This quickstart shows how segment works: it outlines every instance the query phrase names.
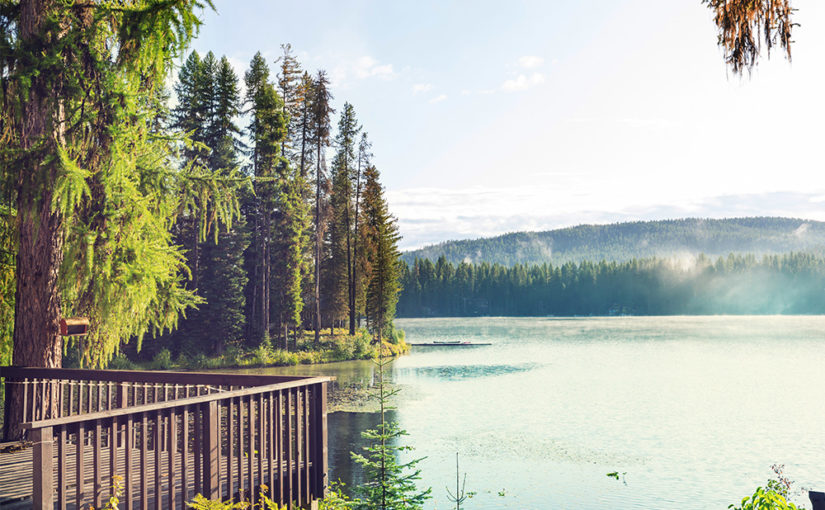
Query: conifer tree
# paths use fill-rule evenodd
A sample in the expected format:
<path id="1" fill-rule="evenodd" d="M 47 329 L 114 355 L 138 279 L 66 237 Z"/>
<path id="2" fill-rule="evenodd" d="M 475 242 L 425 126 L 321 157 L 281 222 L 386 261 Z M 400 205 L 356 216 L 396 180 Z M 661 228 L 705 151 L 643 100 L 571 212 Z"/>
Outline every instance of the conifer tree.
<path id="1" fill-rule="evenodd" d="M 380 345 L 379 350 L 380 355 L 375 361 L 378 371 L 378 381 L 375 397 L 378 401 L 381 421 L 376 428 L 362 432 L 362 437 L 370 443 L 363 448 L 364 454 L 351 452 L 352 459 L 364 469 L 366 482 L 355 488 L 359 498 L 353 502 L 356 510 L 421 510 L 424 502 L 430 498 L 431 488 L 419 491 L 414 483 L 420 479 L 420 469 L 416 468 L 423 458 L 403 462 L 398 457 L 412 451 L 412 447 L 397 444 L 400 438 L 408 434 L 394 421 L 386 421 L 386 414 L 391 408 L 388 401 L 399 391 L 390 389 L 385 384 L 385 371 L 392 359 L 383 355 L 384 348 Z"/>
<path id="2" fill-rule="evenodd" d="M 281 44 L 282 56 L 275 61 L 279 66 L 279 70 L 277 84 L 280 95 L 283 101 L 283 114 L 287 119 L 287 133 L 282 143 L 282 153 L 285 157 L 295 162 L 294 153 L 299 144 L 297 139 L 300 133 L 299 125 L 300 105 L 301 68 L 297 58 L 293 55 L 291 44 Z"/>
<path id="3" fill-rule="evenodd" d="M 192 277 L 189 285 L 206 301 L 182 321 L 178 330 L 166 335 L 165 342 L 176 352 L 221 352 L 225 344 L 237 342 L 243 334 L 245 296 L 243 292 L 247 276 L 242 268 L 242 254 L 248 242 L 243 217 L 218 238 L 216 229 L 209 240 L 202 240 L 198 227 L 199 219 L 197 213 L 181 218 L 176 226 L 176 234 L 187 249 L 187 259 Z M 173 112 L 174 127 L 189 132 L 195 144 L 190 147 L 183 146 L 184 165 L 204 165 L 213 172 L 226 178 L 232 178 L 238 165 L 239 131 L 235 120 L 240 111 L 238 79 L 225 56 L 219 62 L 211 51 L 201 60 L 194 51 L 182 67 L 176 87 L 178 102 Z"/>
<path id="4" fill-rule="evenodd" d="M 364 243 L 361 234 L 360 224 L 364 220 L 359 216 L 363 183 L 363 170 L 369 166 L 372 157 L 371 148 L 372 144 L 368 139 L 367 133 L 363 132 L 359 140 L 355 181 L 355 194 L 353 246 L 351 293 L 351 301 L 354 305 L 357 321 L 356 325 L 360 328 L 360 320 L 364 310 L 365 302 L 365 291 L 363 275 L 367 273 L 368 269 L 367 261 L 363 249 L 358 250 Z"/>
<path id="5" fill-rule="evenodd" d="M 269 79 L 269 69 L 259 51 L 253 58 L 245 77 L 247 92 L 246 102 L 249 106 L 250 121 L 248 131 L 251 142 L 250 156 L 255 186 L 253 235 L 255 240 L 252 266 L 254 270 L 250 286 L 252 290 L 252 305 L 248 319 L 250 323 L 251 341 L 259 343 L 268 339 L 270 333 L 272 282 L 271 278 L 273 215 L 276 205 L 278 186 L 278 170 L 283 168 L 286 163 L 282 157 L 281 148 L 286 135 L 287 119 L 284 115 L 283 103 Z"/>
<path id="6" fill-rule="evenodd" d="M 0 12 L 3 43 L 0 76 L 4 92 L 3 115 L 6 130 L 14 134 L 2 147 L 2 167 L 17 174 L 18 251 L 17 256 L 13 363 L 30 366 L 60 366 L 62 347 L 58 324 L 60 316 L 89 315 L 92 325 L 83 356 L 92 365 L 104 364 L 125 340 L 174 326 L 180 312 L 198 301 L 184 286 L 179 274 L 184 258 L 169 234 L 170 222 L 183 207 L 186 178 L 199 174 L 204 199 L 219 191 L 223 184 L 197 168 L 183 173 L 172 168 L 171 143 L 154 135 L 150 97 L 156 85 L 163 82 L 173 60 L 192 38 L 200 22 L 194 12 L 204 4 L 193 0 L 180 0 L 161 4 L 138 0 L 127 3 L 70 3 L 53 0 L 27 0 Z M 13 414 L 6 417 L 7 437 L 17 437 L 19 430 L 13 430 L 21 420 Z M 218 216 L 231 217 L 232 202 L 220 206 Z"/>
<path id="7" fill-rule="evenodd" d="M 297 166 L 298 174 L 302 181 L 302 192 L 307 218 L 306 230 L 304 238 L 303 256 L 304 260 L 302 280 L 302 291 L 304 303 L 314 303 L 314 244 L 313 239 L 315 230 L 312 226 L 312 216 L 311 212 L 314 206 L 314 197 L 309 171 L 313 166 L 314 156 L 312 122 L 312 112 L 314 88 L 313 78 L 308 72 L 304 72 L 301 77 L 301 81 L 298 88 L 298 118 L 296 124 L 296 136 Z M 314 308 L 306 307 L 305 317 L 303 322 L 311 327 L 313 323 Z"/>
<path id="8" fill-rule="evenodd" d="M 350 236 L 348 230 L 350 220 L 353 214 L 351 200 L 351 182 L 348 175 L 344 154 L 339 150 L 334 159 L 332 165 L 332 179 L 329 205 L 330 209 L 330 218 L 325 245 L 324 269 L 323 273 L 324 293 L 332 328 L 335 322 L 344 320 L 348 315 L 348 311 L 351 270 Z"/>
<path id="9" fill-rule="evenodd" d="M 304 181 L 291 165 L 286 165 L 284 174 L 279 180 L 279 189 L 277 200 L 276 228 L 273 234 L 273 280 L 275 292 L 275 301 L 284 347 L 288 348 L 289 331 L 297 329 L 300 325 L 304 304 L 302 292 L 302 279 L 305 269 L 304 249 L 307 243 L 308 219 L 308 207 L 303 195 Z"/>
<path id="10" fill-rule="evenodd" d="M 320 290 L 321 281 L 322 244 L 325 231 L 322 192 L 326 187 L 326 173 L 323 152 L 330 144 L 331 121 L 330 117 L 334 111 L 331 106 L 332 95 L 329 91 L 329 82 L 324 70 L 319 70 L 313 82 L 309 115 L 311 120 L 309 124 L 312 135 L 312 144 L 315 150 L 315 196 L 314 219 L 314 284 L 313 288 L 314 300 L 314 341 L 317 346 L 320 341 L 320 331 L 322 326 Z"/>
<path id="11" fill-rule="evenodd" d="M 391 215 L 379 180 L 380 175 L 375 166 L 369 166 L 364 173 L 365 182 L 363 199 L 364 209 L 364 236 L 371 273 L 368 278 L 366 302 L 366 313 L 367 321 L 376 341 L 380 344 L 384 332 L 393 320 L 400 290 L 399 280 L 400 276 L 400 255 L 397 244 L 400 237 L 395 220 Z"/>
<path id="12" fill-rule="evenodd" d="M 313 118 L 312 113 L 314 102 L 315 87 L 313 78 L 308 72 L 304 72 L 301 77 L 301 81 L 298 88 L 298 106 L 296 135 L 298 139 L 297 149 L 299 150 L 298 165 L 299 173 L 306 182 L 308 178 L 308 171 L 312 164 L 313 160 L 313 140 L 314 136 L 313 127 Z"/>
<path id="13" fill-rule="evenodd" d="M 333 170 L 333 183 L 331 204 L 332 210 L 332 223 L 330 231 L 330 242 L 332 246 L 330 290 L 334 303 L 337 303 L 336 296 L 342 291 L 345 295 L 346 309 L 349 322 L 349 334 L 355 335 L 355 318 L 356 314 L 353 272 L 354 193 L 353 178 L 357 166 L 356 162 L 357 140 L 362 128 L 358 124 L 353 106 L 349 103 L 345 103 L 339 121 L 335 142 L 337 149 Z M 339 287 L 342 273 L 345 277 L 344 290 Z M 343 272 L 338 266 L 345 264 Z"/>

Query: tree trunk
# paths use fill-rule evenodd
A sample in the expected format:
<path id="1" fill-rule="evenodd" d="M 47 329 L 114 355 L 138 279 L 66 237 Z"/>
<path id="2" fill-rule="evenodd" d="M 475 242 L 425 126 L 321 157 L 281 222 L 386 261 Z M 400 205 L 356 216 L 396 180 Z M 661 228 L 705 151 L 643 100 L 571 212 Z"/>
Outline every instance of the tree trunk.
<path id="1" fill-rule="evenodd" d="M 62 216 L 52 209 L 52 191 L 55 186 L 58 171 L 55 164 L 41 165 L 42 155 L 28 159 L 28 167 L 18 170 L 18 216 L 19 250 L 17 256 L 15 306 L 15 320 L 13 336 L 13 364 L 19 366 L 48 367 L 61 367 L 62 347 L 59 325 L 61 307 L 58 283 L 58 271 L 63 258 L 62 229 Z M 23 149 L 31 149 L 41 142 L 50 148 L 60 137 L 55 130 L 54 105 L 49 103 L 48 95 L 52 93 L 42 76 L 34 76 L 29 101 L 24 104 L 21 138 Z M 48 15 L 53 9 L 53 0 L 29 0 L 20 3 L 20 37 L 24 44 L 38 45 L 31 40 L 39 38 Z M 7 440 L 19 440 L 23 438 L 22 419 L 22 387 L 18 385 L 7 385 L 4 434 Z"/>
<path id="2" fill-rule="evenodd" d="M 352 253 L 351 240 L 352 236 L 351 231 L 351 225 L 349 211 L 349 203 L 347 203 L 345 227 L 346 226 L 347 271 L 349 315 L 349 335 L 355 335 L 355 315 L 354 288 L 352 260 Z"/>
<path id="3" fill-rule="evenodd" d="M 316 230 L 314 272 L 315 279 L 314 286 L 314 303 L 315 309 L 314 326 L 314 343 L 317 348 L 320 343 L 321 320 L 320 309 L 320 272 L 321 240 L 322 234 L 320 208 L 321 210 L 321 146 L 319 142 L 317 149 L 316 174 L 316 195 L 315 226 Z"/>
<path id="4" fill-rule="evenodd" d="M 352 267 L 352 286 L 351 290 L 352 314 L 351 321 L 356 324 L 351 324 L 351 334 L 354 334 L 355 326 L 360 327 L 360 316 L 355 309 L 357 300 L 358 280 L 357 274 L 359 234 L 358 221 L 361 189 L 361 160 L 359 155 L 355 201 L 354 226 L 353 258 Z"/>

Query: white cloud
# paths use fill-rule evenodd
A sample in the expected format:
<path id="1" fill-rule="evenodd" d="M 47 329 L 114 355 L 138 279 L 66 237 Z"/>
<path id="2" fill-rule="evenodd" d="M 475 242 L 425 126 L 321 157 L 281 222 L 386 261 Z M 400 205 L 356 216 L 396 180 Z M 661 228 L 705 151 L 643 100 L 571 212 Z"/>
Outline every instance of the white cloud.
<path id="1" fill-rule="evenodd" d="M 379 78 L 387 80 L 395 78 L 397 74 L 394 69 L 392 64 L 384 64 L 380 63 L 374 58 L 370 56 L 362 56 L 352 61 L 347 61 L 341 62 L 329 71 L 330 80 L 333 86 L 347 86 L 351 80 L 362 80 L 372 78 Z"/>
<path id="2" fill-rule="evenodd" d="M 375 58 L 368 56 L 363 56 L 357 59 L 353 67 L 353 71 L 355 76 L 360 79 L 363 79 L 376 76 L 379 77 L 389 78 L 394 76 L 393 68 L 391 64 L 380 64 Z"/>
<path id="3" fill-rule="evenodd" d="M 429 92 L 433 88 L 432 84 L 428 83 L 419 83 L 413 85 L 412 90 L 413 94 L 424 93 Z"/>
<path id="4" fill-rule="evenodd" d="M 545 80 L 543 74 L 536 72 L 528 76 L 524 74 L 521 74 L 514 79 L 506 80 L 502 85 L 502 89 L 506 91 L 522 91 L 539 84 L 543 83 Z"/>
<path id="5" fill-rule="evenodd" d="M 431 99 L 430 100 L 429 102 L 434 104 L 442 101 L 446 100 L 448 96 L 445 94 L 441 94 Z"/>
<path id="6" fill-rule="evenodd" d="M 523 56 L 518 58 L 518 65 L 526 69 L 533 69 L 539 67 L 543 64 L 544 60 L 543 58 L 536 56 Z"/>

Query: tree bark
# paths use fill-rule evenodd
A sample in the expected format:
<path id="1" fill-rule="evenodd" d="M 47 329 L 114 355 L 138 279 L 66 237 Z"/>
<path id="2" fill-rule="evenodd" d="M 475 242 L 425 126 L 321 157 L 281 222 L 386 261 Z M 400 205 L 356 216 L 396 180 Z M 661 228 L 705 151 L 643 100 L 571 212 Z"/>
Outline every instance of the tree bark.
<path id="1" fill-rule="evenodd" d="M 314 325 L 314 343 L 317 348 L 320 343 L 321 320 L 320 305 L 320 274 L 321 240 L 322 235 L 321 220 L 321 181 L 322 177 L 321 172 L 321 144 L 319 143 L 317 147 L 316 174 L 316 196 L 315 219 L 316 238 L 315 241 L 315 255 L 314 274 L 315 278 L 314 285 L 314 306 L 315 310 Z"/>
<path id="2" fill-rule="evenodd" d="M 58 272 L 63 256 L 62 226 L 63 220 L 60 214 L 52 209 L 52 197 L 59 170 L 54 163 L 46 165 L 41 164 L 43 155 L 60 137 L 55 127 L 60 125 L 54 114 L 58 110 L 55 98 L 49 96 L 53 91 L 46 82 L 47 77 L 38 74 L 33 79 L 29 101 L 23 105 L 21 141 L 23 149 L 32 151 L 18 174 L 18 216 L 19 250 L 17 256 L 15 306 L 15 321 L 13 335 L 13 364 L 19 366 L 60 367 L 62 362 L 62 339 L 58 332 L 61 307 L 58 283 Z M 20 5 L 19 35 L 24 44 L 32 44 L 41 37 L 48 14 L 53 10 L 53 0 L 23 0 Z M 19 440 L 23 438 L 22 421 L 22 386 L 12 384 L 7 387 L 4 434 L 7 440 Z"/>

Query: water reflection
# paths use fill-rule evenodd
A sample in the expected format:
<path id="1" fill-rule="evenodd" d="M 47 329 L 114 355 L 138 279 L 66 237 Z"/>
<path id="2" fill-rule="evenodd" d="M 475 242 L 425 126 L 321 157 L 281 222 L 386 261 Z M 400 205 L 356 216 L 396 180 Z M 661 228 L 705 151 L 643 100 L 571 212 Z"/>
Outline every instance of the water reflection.
<path id="1" fill-rule="evenodd" d="M 329 439 L 329 457 L 330 481 L 342 481 L 348 489 L 365 482 L 362 468 L 351 460 L 351 452 L 363 454 L 363 447 L 368 446 L 368 442 L 361 437 L 361 432 L 370 429 L 375 429 L 380 422 L 380 413 L 348 412 L 335 412 L 328 415 Z M 388 421 L 393 421 L 397 419 L 396 412 L 391 410 L 385 414 Z"/>
<path id="2" fill-rule="evenodd" d="M 399 368 L 394 371 L 397 377 L 414 376 L 419 376 L 428 377 L 451 381 L 484 377 L 491 377 L 530 371 L 542 366 L 537 363 L 523 363 L 521 364 L 471 365 L 450 365 L 404 368 Z"/>

